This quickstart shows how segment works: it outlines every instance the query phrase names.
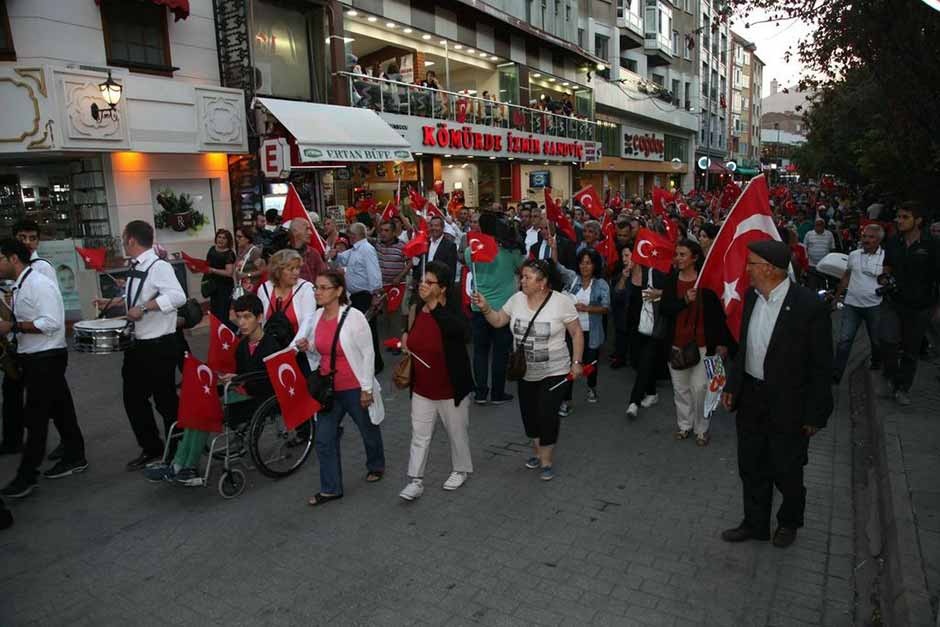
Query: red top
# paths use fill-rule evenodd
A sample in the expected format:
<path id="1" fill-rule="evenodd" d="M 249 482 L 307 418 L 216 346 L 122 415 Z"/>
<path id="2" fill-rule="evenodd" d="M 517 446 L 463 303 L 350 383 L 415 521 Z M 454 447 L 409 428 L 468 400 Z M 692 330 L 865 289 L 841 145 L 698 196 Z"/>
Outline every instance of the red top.
<path id="1" fill-rule="evenodd" d="M 332 342 L 337 330 L 339 316 L 331 320 L 327 320 L 321 317 L 315 332 L 315 347 L 321 358 L 319 372 L 324 375 L 329 374 L 334 368 L 330 362 Z M 336 351 L 336 372 L 334 378 L 334 391 L 342 391 L 360 388 L 360 384 L 352 370 L 342 348 L 341 342 L 337 342 Z"/>
<path id="2" fill-rule="evenodd" d="M 699 293 L 696 299 L 679 313 L 676 318 L 676 324 L 673 345 L 677 347 L 683 347 L 692 341 L 694 329 L 696 344 L 700 347 L 706 346 L 704 327 L 702 297 Z M 686 292 L 694 287 L 696 281 L 687 281 L 677 280 L 677 298 L 684 298 Z M 697 316 L 697 325 L 695 319 Z"/>
<path id="3" fill-rule="evenodd" d="M 802 244 L 797 243 L 790 246 L 794 263 L 797 266 L 803 271 L 808 271 L 809 265 L 807 254 L 805 248 Z"/>
<path id="4" fill-rule="evenodd" d="M 274 312 L 279 310 L 283 310 L 291 325 L 293 331 L 296 335 L 299 327 L 299 324 L 296 312 L 294 308 L 294 296 L 289 296 L 284 299 L 277 298 L 272 291 L 270 305 L 266 314 L 266 320 L 271 318 Z M 284 301 L 288 301 L 285 308 Z"/>
<path id="5" fill-rule="evenodd" d="M 454 391 L 449 378 L 448 371 L 444 357 L 442 336 L 439 326 L 430 313 L 419 310 L 413 327 L 407 338 L 408 350 L 428 364 L 429 368 L 413 357 L 412 362 L 414 386 L 413 392 L 430 400 L 442 400 L 454 398 Z"/>

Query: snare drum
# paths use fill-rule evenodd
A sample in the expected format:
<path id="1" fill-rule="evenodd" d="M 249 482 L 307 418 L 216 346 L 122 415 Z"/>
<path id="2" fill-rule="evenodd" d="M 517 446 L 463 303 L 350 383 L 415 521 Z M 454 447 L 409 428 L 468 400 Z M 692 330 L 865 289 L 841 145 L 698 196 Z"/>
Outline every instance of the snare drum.
<path id="1" fill-rule="evenodd" d="M 123 319 L 93 319 L 76 322 L 73 327 L 75 350 L 79 352 L 98 354 L 108 354 L 127 350 L 133 342 L 133 334 L 134 326 L 133 322 Z"/>

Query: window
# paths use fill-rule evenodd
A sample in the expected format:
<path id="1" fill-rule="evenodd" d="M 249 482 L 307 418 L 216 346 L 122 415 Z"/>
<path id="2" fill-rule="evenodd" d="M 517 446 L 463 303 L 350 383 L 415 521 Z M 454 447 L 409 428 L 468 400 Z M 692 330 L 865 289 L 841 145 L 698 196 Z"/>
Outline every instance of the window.
<path id="1" fill-rule="evenodd" d="M 656 74 L 652 74 L 651 79 L 654 83 L 660 87 L 664 87 L 664 77 L 661 75 Z"/>
<path id="2" fill-rule="evenodd" d="M 16 56 L 7 13 L 5 1 L 0 0 L 0 61 L 16 61 Z"/>
<path id="3" fill-rule="evenodd" d="M 621 66 L 634 73 L 637 73 L 638 66 L 636 60 L 630 59 L 621 59 L 622 63 L 627 64 Z"/>
<path id="4" fill-rule="evenodd" d="M 569 3 L 567 4 L 566 5 L 566 15 L 565 20 L 569 22 L 571 21 L 572 13 L 572 7 L 570 3 Z"/>
<path id="5" fill-rule="evenodd" d="M 556 19 L 560 14 L 560 8 L 561 4 L 560 0 L 555 0 L 554 7 L 554 11 Z"/>
<path id="6" fill-rule="evenodd" d="M 694 43 L 694 39 L 689 34 L 685 40 L 682 43 L 683 57 L 687 60 L 691 61 L 693 52 Z M 678 54 L 677 50 L 675 54 Z"/>
<path id="7" fill-rule="evenodd" d="M 676 107 L 680 107 L 680 96 L 681 98 L 680 89 L 680 81 L 675 79 L 671 80 L 672 89 L 673 103 Z"/>
<path id="8" fill-rule="evenodd" d="M 609 38 L 603 35 L 595 34 L 595 39 L 594 52 L 597 57 L 607 62 L 609 56 L 608 52 L 609 44 Z"/>
<path id="9" fill-rule="evenodd" d="M 673 54 L 678 55 L 680 48 L 680 35 L 678 31 L 674 30 L 672 32 L 672 45 L 673 51 L 672 49 Z"/>
<path id="10" fill-rule="evenodd" d="M 602 146 L 602 153 L 607 156 L 622 157 L 621 146 L 621 125 L 601 120 L 599 120 L 596 125 L 595 129 L 596 141 L 601 142 Z"/>
<path id="11" fill-rule="evenodd" d="M 687 111 L 691 109 L 691 82 L 684 82 L 684 107 Z"/>
<path id="12" fill-rule="evenodd" d="M 578 47 L 583 49 L 585 48 L 584 37 L 584 28 L 578 28 L 577 33 L 577 37 Z"/>
<path id="13" fill-rule="evenodd" d="M 664 137 L 664 160 L 668 162 L 675 158 L 679 159 L 686 164 L 688 157 L 688 140 L 677 136 L 666 134 Z"/>
<path id="14" fill-rule="evenodd" d="M 107 61 L 109 65 L 125 67 L 137 71 L 155 73 L 170 76 L 175 68 L 171 67 L 170 50 L 167 27 L 167 10 L 165 6 L 144 2 L 129 2 L 125 0 L 107 0 L 101 4 L 101 14 Z"/>
<path id="15" fill-rule="evenodd" d="M 256 0 L 253 3 L 253 53 L 258 93 L 292 99 L 311 100 L 311 67 L 307 17 L 300 11 Z M 322 43 L 320 48 L 326 50 Z"/>

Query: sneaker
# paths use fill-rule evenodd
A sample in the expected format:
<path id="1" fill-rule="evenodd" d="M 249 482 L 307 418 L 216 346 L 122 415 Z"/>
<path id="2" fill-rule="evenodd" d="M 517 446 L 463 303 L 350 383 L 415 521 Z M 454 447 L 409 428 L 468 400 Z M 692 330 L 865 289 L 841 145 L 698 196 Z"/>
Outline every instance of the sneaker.
<path id="1" fill-rule="evenodd" d="M 409 501 L 413 501 L 420 497 L 424 493 L 423 481 L 419 478 L 413 478 L 399 494 L 400 498 Z"/>
<path id="2" fill-rule="evenodd" d="M 173 481 L 176 475 L 175 471 L 172 464 L 161 464 L 154 464 L 144 469 L 143 473 L 146 479 L 151 482 L 156 483 L 167 481 Z"/>
<path id="3" fill-rule="evenodd" d="M 897 403 L 902 406 L 910 406 L 912 402 L 909 394 L 905 391 L 901 390 L 897 390 L 894 395 L 894 398 Z"/>
<path id="4" fill-rule="evenodd" d="M 37 485 L 36 480 L 28 480 L 16 478 L 2 490 L 0 490 L 0 497 L 15 498 L 23 498 L 29 495 L 36 489 Z"/>
<path id="5" fill-rule="evenodd" d="M 525 467 L 529 469 L 538 469 L 540 466 L 540 461 L 538 457 L 534 456 L 528 459 L 525 464 Z"/>
<path id="6" fill-rule="evenodd" d="M 639 406 L 635 403 L 630 403 L 626 411 L 626 417 L 631 420 L 635 420 L 638 415 Z"/>
<path id="7" fill-rule="evenodd" d="M 590 387 L 587 392 L 587 403 L 598 403 L 598 398 L 596 390 Z"/>
<path id="8" fill-rule="evenodd" d="M 491 399 L 490 402 L 491 405 L 501 405 L 510 402 L 514 400 L 514 396 L 510 394 L 505 394 L 501 397 L 496 399 Z"/>
<path id="9" fill-rule="evenodd" d="M 654 394 L 652 395 L 648 395 L 644 397 L 640 404 L 644 408 L 648 408 L 653 406 L 657 404 L 659 400 L 658 394 Z"/>
<path id="10" fill-rule="evenodd" d="M 64 454 L 64 446 L 60 443 L 47 457 L 48 461 L 57 461 L 62 459 Z"/>
<path id="11" fill-rule="evenodd" d="M 475 394 L 474 397 L 474 402 L 478 405 L 485 405 L 489 402 L 488 401 L 485 394 L 483 395 Z"/>
<path id="12" fill-rule="evenodd" d="M 61 460 L 50 469 L 43 473 L 43 477 L 50 479 L 56 479 L 83 472 L 88 469 L 88 462 L 84 459 L 69 462 Z"/>
<path id="13" fill-rule="evenodd" d="M 540 475 L 540 479 L 544 481 L 549 481 L 554 479 L 555 475 L 551 466 L 547 466 L 542 468 Z"/>
<path id="14" fill-rule="evenodd" d="M 559 416 L 564 417 L 569 416 L 571 409 L 570 405 L 567 401 L 563 401 L 559 407 L 558 414 Z"/>
<path id="15" fill-rule="evenodd" d="M 173 481 L 176 483 L 188 487 L 201 487 L 204 483 L 203 479 L 195 468 L 185 468 L 177 472 Z"/>
<path id="16" fill-rule="evenodd" d="M 443 489 L 451 491 L 459 488 L 466 482 L 468 473 L 453 471 L 443 485 Z"/>

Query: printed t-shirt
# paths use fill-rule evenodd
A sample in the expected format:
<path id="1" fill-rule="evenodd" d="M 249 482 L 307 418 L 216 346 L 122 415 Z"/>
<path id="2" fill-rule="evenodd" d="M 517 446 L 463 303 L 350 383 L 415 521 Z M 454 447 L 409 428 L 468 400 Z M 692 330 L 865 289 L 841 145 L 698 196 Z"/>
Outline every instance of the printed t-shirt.
<path id="1" fill-rule="evenodd" d="M 559 293 L 553 293 L 549 301 L 538 315 L 524 344 L 527 366 L 524 381 L 539 381 L 547 377 L 567 374 L 570 369 L 570 357 L 565 340 L 565 324 L 578 320 L 578 313 L 571 298 Z M 510 318 L 510 329 L 513 334 L 515 347 L 520 344 L 528 326 L 537 311 L 529 309 L 526 295 L 521 291 L 514 294 L 505 304 L 502 309 Z"/>

